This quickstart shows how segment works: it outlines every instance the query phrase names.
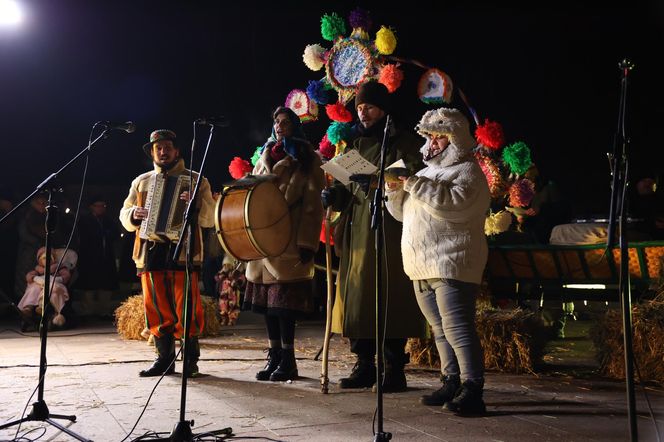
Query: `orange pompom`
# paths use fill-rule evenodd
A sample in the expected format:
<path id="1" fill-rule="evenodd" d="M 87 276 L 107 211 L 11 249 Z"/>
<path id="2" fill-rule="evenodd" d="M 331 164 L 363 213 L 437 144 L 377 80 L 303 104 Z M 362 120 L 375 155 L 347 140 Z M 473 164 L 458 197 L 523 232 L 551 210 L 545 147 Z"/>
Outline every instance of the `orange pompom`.
<path id="1" fill-rule="evenodd" d="M 379 75 L 379 82 L 386 86 L 389 92 L 392 93 L 399 88 L 404 77 L 403 71 L 399 69 L 398 65 L 392 64 L 385 64 L 381 69 Z"/>

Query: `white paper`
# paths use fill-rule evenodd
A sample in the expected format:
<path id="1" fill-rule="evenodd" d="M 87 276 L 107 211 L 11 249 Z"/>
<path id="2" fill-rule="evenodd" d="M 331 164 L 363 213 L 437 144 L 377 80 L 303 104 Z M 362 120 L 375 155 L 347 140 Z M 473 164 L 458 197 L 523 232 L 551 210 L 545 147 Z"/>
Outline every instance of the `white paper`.
<path id="1" fill-rule="evenodd" d="M 321 166 L 323 170 L 345 185 L 350 184 L 349 176 L 356 174 L 373 174 L 377 171 L 377 167 L 361 156 L 357 150 L 351 149 L 347 153 L 338 156 L 329 161 Z"/>
<path id="2" fill-rule="evenodd" d="M 407 168 L 405 163 L 403 159 L 399 159 L 399 160 L 388 166 L 386 169 L 395 168 Z"/>

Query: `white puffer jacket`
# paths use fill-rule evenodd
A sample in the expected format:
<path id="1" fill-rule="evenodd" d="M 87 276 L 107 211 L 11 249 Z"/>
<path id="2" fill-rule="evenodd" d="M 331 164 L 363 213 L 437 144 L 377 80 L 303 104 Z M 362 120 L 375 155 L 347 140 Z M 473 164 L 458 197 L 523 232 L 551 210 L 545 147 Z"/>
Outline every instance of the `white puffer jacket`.
<path id="1" fill-rule="evenodd" d="M 403 231 L 401 245 L 405 273 L 413 280 L 437 278 L 458 280 L 480 284 L 488 254 L 488 249 L 484 229 L 485 216 L 490 204 L 490 195 L 486 178 L 471 152 L 476 143 L 470 133 L 468 121 L 459 110 L 443 108 L 426 112 L 416 129 L 421 135 L 436 134 L 448 135 L 450 143 L 441 154 L 425 162 L 426 167 L 407 180 L 402 188 L 387 192 L 387 208 L 396 219 L 403 221 Z M 425 157 L 430 145 L 427 140 L 421 151 Z"/>

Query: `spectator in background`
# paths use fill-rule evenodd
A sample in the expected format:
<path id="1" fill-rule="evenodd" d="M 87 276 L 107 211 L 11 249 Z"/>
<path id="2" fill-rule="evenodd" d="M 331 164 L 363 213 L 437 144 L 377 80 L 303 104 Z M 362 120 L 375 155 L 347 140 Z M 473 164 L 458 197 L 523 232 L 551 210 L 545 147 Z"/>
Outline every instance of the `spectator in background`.
<path id="1" fill-rule="evenodd" d="M 118 288 L 118 276 L 116 264 L 115 249 L 116 241 L 120 238 L 118 225 L 114 218 L 107 215 L 107 200 L 101 196 L 95 196 L 89 200 L 88 211 L 80 217 L 78 224 L 78 232 L 80 242 L 78 268 L 79 275 L 74 288 L 81 292 L 82 314 L 106 317 L 112 314 L 113 308 L 111 301 L 112 295 Z"/>
<path id="2" fill-rule="evenodd" d="M 14 302 L 19 295 L 14 293 L 14 278 L 16 258 L 16 251 L 18 239 L 16 227 L 16 222 L 17 216 L 13 215 L 0 224 L 0 302 Z M 6 187 L 2 186 L 0 189 L 0 219 L 2 218 L 13 209 L 12 196 L 11 191 Z"/>
<path id="3" fill-rule="evenodd" d="M 45 230 L 46 208 L 48 201 L 46 195 L 42 194 L 37 194 L 30 202 L 28 208 L 21 214 L 17 214 L 17 218 L 18 242 L 15 268 L 15 278 L 14 293 L 20 295 L 24 293 L 27 285 L 25 275 L 33 269 L 36 254 L 40 247 L 44 245 L 45 237 Z"/>

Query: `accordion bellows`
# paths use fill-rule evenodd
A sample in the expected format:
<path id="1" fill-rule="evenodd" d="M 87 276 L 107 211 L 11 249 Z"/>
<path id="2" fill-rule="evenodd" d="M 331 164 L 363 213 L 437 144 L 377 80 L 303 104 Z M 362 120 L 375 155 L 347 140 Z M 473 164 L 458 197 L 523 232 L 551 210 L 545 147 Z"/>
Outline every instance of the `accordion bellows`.
<path id="1" fill-rule="evenodd" d="M 172 176 L 157 174 L 150 178 L 145 205 L 149 215 L 142 221 L 139 236 L 143 239 L 160 242 L 178 241 L 184 222 L 184 213 L 186 209 L 187 202 L 179 198 L 182 192 L 190 190 L 190 177 L 186 175 Z"/>

